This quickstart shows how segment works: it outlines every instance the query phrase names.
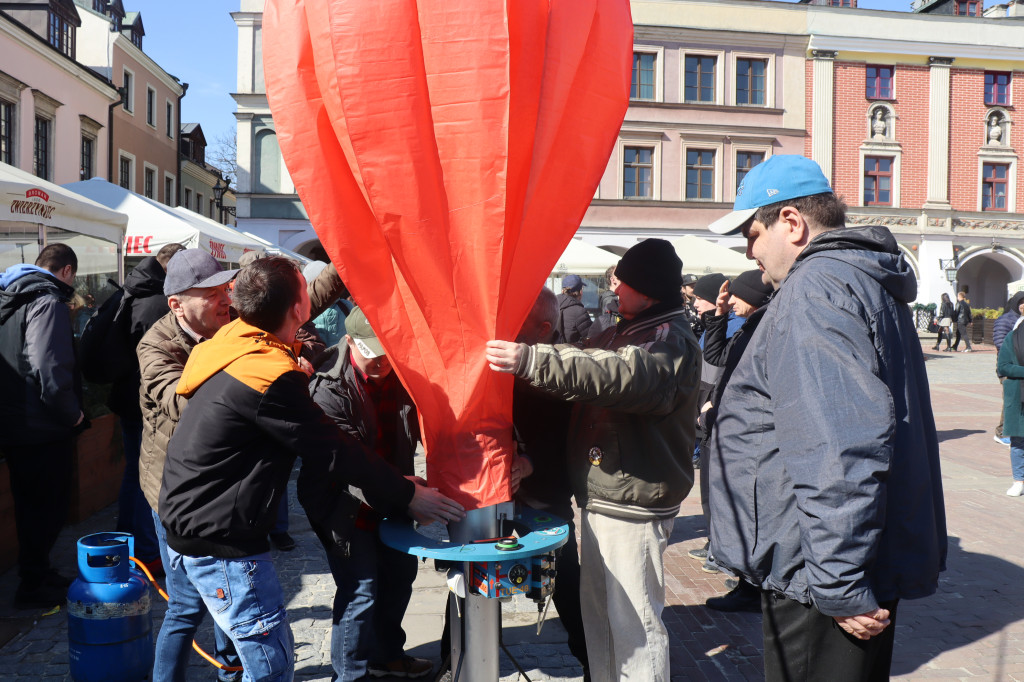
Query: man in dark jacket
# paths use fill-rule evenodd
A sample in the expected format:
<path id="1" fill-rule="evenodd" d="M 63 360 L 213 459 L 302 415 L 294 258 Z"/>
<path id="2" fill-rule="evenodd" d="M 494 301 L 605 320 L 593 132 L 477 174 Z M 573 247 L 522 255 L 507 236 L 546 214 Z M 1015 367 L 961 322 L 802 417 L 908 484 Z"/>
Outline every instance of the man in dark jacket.
<path id="1" fill-rule="evenodd" d="M 971 339 L 970 339 L 973 323 L 973 318 L 971 309 L 966 297 L 966 293 L 962 291 L 957 293 L 957 302 L 954 308 L 954 315 L 953 320 L 956 326 L 955 337 L 952 346 L 954 353 L 958 350 L 959 343 L 962 337 L 966 345 L 962 352 L 968 353 L 972 352 Z"/>
<path id="2" fill-rule="evenodd" d="M 744 178 L 734 211 L 710 226 L 719 235 L 741 230 L 747 239 L 747 253 L 778 289 L 723 390 L 711 442 L 711 547 L 717 562 L 762 589 L 765 671 L 767 680 L 888 680 L 898 601 L 933 594 L 946 559 L 946 530 L 938 445 L 921 345 L 907 304 L 916 298 L 916 279 L 887 228 L 845 228 L 845 208 L 813 160 L 780 154 L 759 165 Z"/>
<path id="3" fill-rule="evenodd" d="M 15 265 L 0 275 L 0 445 L 8 463 L 19 547 L 18 559 L 20 583 L 14 598 L 16 608 L 48 608 L 63 602 L 70 581 L 51 569 L 48 556 L 66 519 L 70 495 L 75 428 L 85 424 L 81 401 L 81 389 L 74 351 L 70 311 L 67 304 L 74 292 L 73 284 L 78 265 L 75 251 L 62 243 L 45 246 L 33 265 Z"/>
<path id="4" fill-rule="evenodd" d="M 233 290 L 233 304 L 240 316 L 191 352 L 175 392 L 190 399 L 168 446 L 159 503 L 160 518 L 167 531 L 168 556 L 173 570 L 182 570 L 202 598 L 219 626 L 232 638 L 247 676 L 253 679 L 291 679 L 294 669 L 293 643 L 284 604 L 284 596 L 272 564 L 267 537 L 296 456 L 323 464 L 303 492 L 313 521 L 323 524 L 338 491 L 351 484 L 359 487 L 373 507 L 386 515 L 408 512 L 422 523 L 462 519 L 462 508 L 433 489 L 409 481 L 330 421 L 308 395 L 308 375 L 299 362 L 294 334 L 310 318 L 310 300 L 300 270 L 290 258 L 272 257 L 253 262 L 239 273 Z"/>
<path id="5" fill-rule="evenodd" d="M 1024 301 L 1024 292 L 1017 292 L 1007 301 L 1003 314 L 993 322 L 993 343 L 997 351 L 997 356 L 1004 340 L 1013 329 L 1020 316 L 1019 310 L 1021 302 Z M 1003 436 L 1004 413 L 1001 409 L 999 422 L 995 430 L 994 440 L 1003 445 L 1010 446 L 1010 439 Z M 1001 385 L 1005 378 L 999 377 Z"/>
<path id="6" fill-rule="evenodd" d="M 588 336 L 596 336 L 607 328 L 614 327 L 620 319 L 618 311 L 618 296 L 613 292 L 617 285 L 617 280 L 615 276 L 615 266 L 610 266 L 605 273 L 605 281 L 608 288 L 600 293 L 599 298 L 597 316 L 588 331 Z"/>
<path id="7" fill-rule="evenodd" d="M 556 325 L 557 343 L 580 343 L 588 337 L 592 321 L 581 301 L 583 288 L 585 284 L 584 280 L 576 274 L 570 274 L 562 280 L 562 293 L 557 296 L 559 305 L 559 317 Z"/>
<path id="8" fill-rule="evenodd" d="M 694 446 L 700 350 L 682 311 L 682 264 L 669 241 L 650 238 L 630 248 L 616 266 L 621 323 L 589 340 L 582 349 L 572 345 L 525 344 L 496 340 L 488 341 L 486 357 L 493 371 L 510 372 L 553 395 L 574 402 L 567 447 L 571 485 L 578 505 L 582 508 L 581 599 L 591 676 L 598 682 L 625 679 L 665 682 L 669 679 L 668 636 L 662 618 L 665 591 L 663 557 L 679 506 L 693 485 L 692 455 Z"/>
<path id="9" fill-rule="evenodd" d="M 402 624 L 417 573 L 417 557 L 386 546 L 377 535 L 381 514 L 344 491 L 331 502 L 348 507 L 348 513 L 333 513 L 325 518 L 344 519 L 353 524 L 324 524 L 323 501 L 307 494 L 307 483 L 328 476 L 324 460 L 303 460 L 298 492 L 313 528 L 325 549 L 336 587 L 332 616 L 331 659 L 335 674 L 341 682 L 354 682 L 371 676 L 397 675 L 416 678 L 431 673 L 431 661 L 404 654 L 405 635 Z M 330 350 L 321 370 L 311 380 L 309 390 L 314 401 L 338 427 L 409 479 L 414 477 L 414 454 L 420 438 L 415 404 L 394 373 L 384 349 L 358 306 L 344 320 L 346 336 Z M 367 497 L 359 490 L 352 491 L 359 498 Z"/>
<path id="10" fill-rule="evenodd" d="M 163 573 L 153 515 L 140 487 L 138 463 L 142 437 L 142 416 L 139 399 L 141 377 L 135 352 L 139 342 L 148 330 L 170 311 L 163 290 L 167 264 L 173 255 L 186 247 L 173 243 L 163 246 L 154 257 L 146 257 L 126 276 L 124 284 L 125 293 L 118 315 L 129 315 L 128 330 L 133 371 L 113 382 L 108 400 L 111 411 L 118 415 L 121 426 L 125 465 L 118 501 L 118 531 L 131 533 L 134 537 L 136 556 L 158 575 Z"/>

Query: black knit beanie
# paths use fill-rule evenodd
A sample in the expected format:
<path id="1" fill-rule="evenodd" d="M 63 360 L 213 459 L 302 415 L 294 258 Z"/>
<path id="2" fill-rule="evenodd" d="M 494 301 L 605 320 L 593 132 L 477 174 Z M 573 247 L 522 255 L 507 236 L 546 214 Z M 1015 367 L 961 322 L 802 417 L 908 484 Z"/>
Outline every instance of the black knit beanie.
<path id="1" fill-rule="evenodd" d="M 718 297 L 722 284 L 729 279 L 721 273 L 711 273 L 700 277 L 694 285 L 694 295 L 710 303 L 715 303 Z"/>
<path id="2" fill-rule="evenodd" d="M 730 293 L 756 308 L 764 306 L 773 290 L 772 286 L 762 283 L 762 272 L 758 269 L 742 272 L 731 281 L 729 289 Z"/>
<path id="3" fill-rule="evenodd" d="M 679 303 L 682 299 L 681 291 L 682 283 L 682 263 L 671 243 L 663 239 L 651 238 L 638 243 L 625 252 L 616 267 L 615 276 L 620 280 L 642 294 L 663 303 Z"/>

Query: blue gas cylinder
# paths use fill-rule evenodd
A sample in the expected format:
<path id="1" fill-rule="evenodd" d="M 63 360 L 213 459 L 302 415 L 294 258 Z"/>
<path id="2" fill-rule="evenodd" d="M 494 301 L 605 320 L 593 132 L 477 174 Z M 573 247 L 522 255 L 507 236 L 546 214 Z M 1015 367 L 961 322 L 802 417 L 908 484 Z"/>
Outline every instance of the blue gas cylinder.
<path id="1" fill-rule="evenodd" d="M 85 536 L 78 541 L 78 577 L 69 589 L 67 606 L 70 665 L 71 678 L 79 682 L 126 682 L 147 679 L 150 675 L 153 663 L 153 644 L 150 593 L 144 576 L 132 566 L 129 558 L 134 552 L 134 538 L 128 533 L 104 532 Z"/>

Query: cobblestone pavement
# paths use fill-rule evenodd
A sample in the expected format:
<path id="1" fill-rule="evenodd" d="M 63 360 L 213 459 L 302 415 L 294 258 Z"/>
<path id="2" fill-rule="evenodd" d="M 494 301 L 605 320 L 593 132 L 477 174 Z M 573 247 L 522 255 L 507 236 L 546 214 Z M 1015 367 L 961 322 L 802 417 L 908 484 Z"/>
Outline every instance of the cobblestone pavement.
<path id="1" fill-rule="evenodd" d="M 1001 404 L 1000 386 L 994 375 L 994 350 L 978 345 L 974 354 L 928 352 L 932 399 L 941 443 L 950 543 L 948 566 L 936 596 L 901 603 L 893 668 L 894 680 L 1024 680 L 1024 499 L 1004 495 L 1011 481 L 1008 449 L 991 438 Z M 666 554 L 667 607 L 664 616 L 671 636 L 672 680 L 753 680 L 762 678 L 760 615 L 722 614 L 703 607 L 705 598 L 725 592 L 722 577 L 704 573 L 685 552 L 702 544 L 706 531 L 700 518 L 699 493 L 696 489 L 684 503 Z M 330 605 L 334 586 L 321 550 L 292 494 L 291 525 L 298 549 L 275 555 L 278 572 L 289 598 L 288 608 L 296 642 L 297 680 L 329 680 Z M 13 569 L 0 577 L 0 643 L 0 680 L 68 679 L 66 616 L 11 609 L 16 577 Z M 552 607 L 540 637 L 536 637 L 536 606 L 525 600 L 504 604 L 504 640 L 534 680 L 581 680 L 581 671 L 565 645 L 565 634 Z M 405 623 L 410 653 L 439 661 L 438 643 L 445 592 L 442 578 L 426 562 L 422 565 Z M 85 534 L 115 527 L 113 506 L 64 532 L 55 555 L 58 566 L 69 576 L 75 570 L 74 540 Z M 195 657 L 188 680 L 214 680 L 213 669 Z M 519 678 L 510 662 L 502 657 L 502 682 Z M 155 599 L 154 628 L 158 628 L 164 607 Z M 209 645 L 208 625 L 199 640 Z"/>

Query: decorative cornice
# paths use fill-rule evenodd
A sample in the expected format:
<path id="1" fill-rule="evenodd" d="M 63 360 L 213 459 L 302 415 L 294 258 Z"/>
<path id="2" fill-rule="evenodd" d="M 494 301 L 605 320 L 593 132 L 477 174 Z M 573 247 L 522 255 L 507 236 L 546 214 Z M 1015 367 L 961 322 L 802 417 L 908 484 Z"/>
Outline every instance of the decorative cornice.
<path id="1" fill-rule="evenodd" d="M 939 57 L 929 56 L 928 61 L 929 65 L 935 67 L 950 67 L 954 62 L 956 58 L 948 57 Z"/>
<path id="2" fill-rule="evenodd" d="M 1024 231 L 1024 220 L 1018 220 L 972 219 L 958 218 L 956 217 L 952 219 L 952 226 L 954 230 L 959 229 L 968 230 Z"/>
<path id="3" fill-rule="evenodd" d="M 837 55 L 837 51 L 832 50 L 812 49 L 811 52 L 813 58 L 823 60 L 832 60 L 836 59 Z"/>

